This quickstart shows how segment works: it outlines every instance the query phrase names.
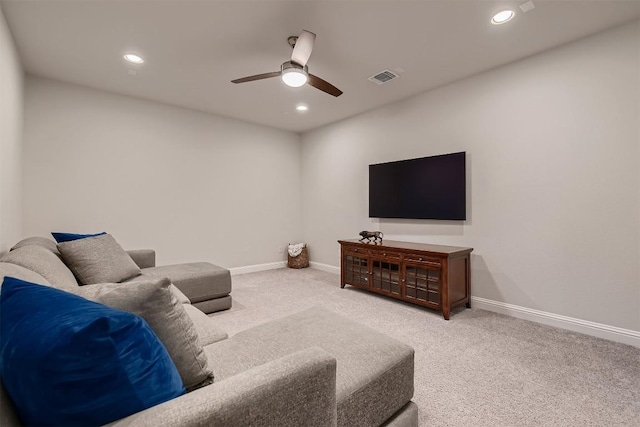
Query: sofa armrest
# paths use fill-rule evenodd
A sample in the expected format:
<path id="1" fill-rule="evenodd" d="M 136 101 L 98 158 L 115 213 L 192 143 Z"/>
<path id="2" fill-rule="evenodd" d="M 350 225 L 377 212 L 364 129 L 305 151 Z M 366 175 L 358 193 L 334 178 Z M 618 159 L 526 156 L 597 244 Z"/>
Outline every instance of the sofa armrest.
<path id="1" fill-rule="evenodd" d="M 127 250 L 127 252 L 140 269 L 145 268 L 155 267 L 155 250 L 151 249 L 140 249 L 136 250 Z"/>
<path id="2" fill-rule="evenodd" d="M 107 426 L 114 427 L 149 427 L 242 426 L 267 426 L 294 427 L 306 425 L 321 426 L 335 426 L 337 421 L 336 398 L 336 360 L 319 348 L 310 348 L 283 357 L 191 392 L 172 400 L 124 418 Z"/>

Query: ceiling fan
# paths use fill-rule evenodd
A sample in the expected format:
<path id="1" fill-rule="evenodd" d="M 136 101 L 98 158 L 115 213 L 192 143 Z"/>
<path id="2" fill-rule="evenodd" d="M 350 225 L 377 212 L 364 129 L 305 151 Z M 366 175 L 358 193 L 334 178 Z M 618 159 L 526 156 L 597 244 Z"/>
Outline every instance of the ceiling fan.
<path id="1" fill-rule="evenodd" d="M 299 37 L 294 36 L 288 37 L 288 43 L 293 49 L 292 55 L 290 60 L 283 63 L 280 71 L 260 74 L 232 80 L 232 83 L 242 83 L 280 76 L 285 84 L 291 87 L 300 87 L 307 84 L 335 97 L 340 96 L 343 92 L 336 87 L 324 80 L 308 72 L 308 68 L 307 63 L 312 51 L 316 36 L 315 34 L 304 29 Z"/>

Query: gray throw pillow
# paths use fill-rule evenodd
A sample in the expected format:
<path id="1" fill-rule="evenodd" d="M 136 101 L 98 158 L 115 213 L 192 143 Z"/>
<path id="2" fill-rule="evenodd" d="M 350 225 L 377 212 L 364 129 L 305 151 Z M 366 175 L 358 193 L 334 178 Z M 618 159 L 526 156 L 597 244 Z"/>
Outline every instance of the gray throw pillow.
<path id="1" fill-rule="evenodd" d="M 213 373 L 208 366 L 208 360 L 199 341 L 195 326 L 171 289 L 171 281 L 167 278 L 129 282 L 125 284 L 113 283 L 108 283 L 82 287 L 79 291 L 79 295 L 93 301 L 138 315 L 145 320 L 166 348 L 180 375 L 187 392 L 213 382 Z"/>
<path id="2" fill-rule="evenodd" d="M 129 255 L 116 241 L 111 235 L 105 234 L 97 236 L 84 238 L 60 243 L 57 246 L 63 260 L 76 277 L 79 283 L 83 284 L 110 283 L 118 283 L 141 274 L 141 271 Z"/>

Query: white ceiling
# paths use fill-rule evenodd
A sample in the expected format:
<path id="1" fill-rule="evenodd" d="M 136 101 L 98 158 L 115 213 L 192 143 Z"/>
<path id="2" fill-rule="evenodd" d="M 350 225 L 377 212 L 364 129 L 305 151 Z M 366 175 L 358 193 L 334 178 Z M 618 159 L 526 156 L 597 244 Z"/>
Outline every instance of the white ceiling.
<path id="1" fill-rule="evenodd" d="M 27 73 L 199 110 L 292 131 L 303 132 L 431 89 L 640 17 L 640 0 L 566 1 L 534 0 L 536 8 L 523 14 L 517 6 L 525 1 L 455 0 L 400 1 L 331 0 L 319 1 L 212 1 L 159 0 L 111 1 L 2 0 L 2 7 Z M 304 28 L 317 34 L 314 50 L 308 63 L 310 72 L 328 81 L 345 92 L 337 99 L 308 86 L 298 89 L 288 88 L 277 78 L 235 85 L 229 82 L 236 78 L 277 70 L 292 55 L 286 37 L 299 34 Z M 399 78 L 383 85 L 372 83 L 366 78 L 384 69 L 405 69 Z M 518 12 L 513 21 L 501 26 L 490 25 L 491 15 L 507 6 Z M 133 67 L 121 59 L 129 51 L 140 53 L 147 62 Z M 297 113 L 294 107 L 299 103 L 308 104 L 309 112 Z M 134 77 L 128 73 L 131 69 L 138 71 Z"/>

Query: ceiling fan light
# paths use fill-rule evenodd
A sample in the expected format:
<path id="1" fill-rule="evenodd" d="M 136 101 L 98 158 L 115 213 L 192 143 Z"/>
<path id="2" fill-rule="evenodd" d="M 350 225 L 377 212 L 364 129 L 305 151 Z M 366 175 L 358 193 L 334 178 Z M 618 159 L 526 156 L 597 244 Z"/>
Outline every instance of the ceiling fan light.
<path id="1" fill-rule="evenodd" d="M 292 68 L 288 69 L 284 69 L 281 75 L 282 80 L 287 86 L 292 87 L 300 87 L 307 83 L 307 74 L 301 69 Z"/>

